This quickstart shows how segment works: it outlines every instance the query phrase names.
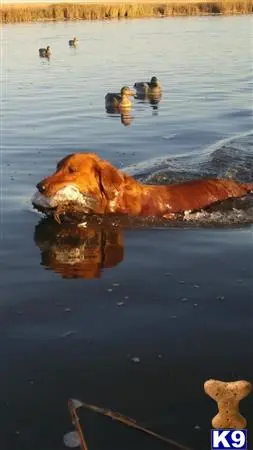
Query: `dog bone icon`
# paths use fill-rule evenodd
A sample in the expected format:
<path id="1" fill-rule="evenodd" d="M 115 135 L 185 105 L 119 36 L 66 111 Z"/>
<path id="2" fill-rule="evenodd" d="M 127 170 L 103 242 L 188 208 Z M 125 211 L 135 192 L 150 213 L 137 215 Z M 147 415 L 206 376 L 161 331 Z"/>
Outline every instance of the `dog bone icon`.
<path id="1" fill-rule="evenodd" d="M 229 429 L 242 429 L 246 428 L 247 422 L 245 418 L 239 413 L 239 402 L 244 398 L 248 396 L 252 389 L 252 386 L 250 382 L 243 380 L 232 382 L 225 382 L 211 379 L 204 382 L 204 390 L 211 398 L 217 402 L 218 408 L 218 413 L 212 420 L 212 424 L 213 428 L 218 429 L 226 428 Z"/>

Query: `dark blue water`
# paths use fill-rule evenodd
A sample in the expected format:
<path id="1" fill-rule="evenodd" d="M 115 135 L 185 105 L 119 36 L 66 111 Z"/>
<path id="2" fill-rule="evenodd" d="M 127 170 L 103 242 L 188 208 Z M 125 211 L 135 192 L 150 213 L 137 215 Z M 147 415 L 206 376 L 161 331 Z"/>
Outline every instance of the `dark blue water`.
<path id="1" fill-rule="evenodd" d="M 1 446 L 5 450 L 64 450 L 63 435 L 72 429 L 66 401 L 72 397 L 120 411 L 160 433 L 198 450 L 209 450 L 209 431 L 216 408 L 214 402 L 203 394 L 203 382 L 210 377 L 229 381 L 241 378 L 252 380 L 252 320 L 253 280 L 252 204 L 248 209 L 215 212 L 207 217 L 202 215 L 196 228 L 195 223 L 176 229 L 120 229 L 116 227 L 90 226 L 78 235 L 74 228 L 55 225 L 30 210 L 30 198 L 37 182 L 54 170 L 57 161 L 70 152 L 92 150 L 141 179 L 169 182 L 205 176 L 226 176 L 248 181 L 253 180 L 252 93 L 252 76 L 250 40 L 252 17 L 233 17 L 180 18 L 107 22 L 88 22 L 9 25 L 3 27 L 2 43 L 4 62 L 1 79 L 3 111 L 1 164 L 2 176 L 0 333 L 1 365 Z M 109 420 L 87 412 L 81 415 L 90 449 L 163 449 L 169 446 Z M 157 74 L 163 87 L 163 97 L 157 108 L 134 99 L 131 124 L 125 127 L 119 116 L 108 115 L 104 108 L 104 94 Z M 54 55 L 49 61 L 38 59 L 38 48 L 50 44 Z M 241 409 L 252 427 L 252 401 L 250 397 L 242 402 Z M 79 37 L 78 49 L 69 49 L 67 43 L 73 35 Z"/>

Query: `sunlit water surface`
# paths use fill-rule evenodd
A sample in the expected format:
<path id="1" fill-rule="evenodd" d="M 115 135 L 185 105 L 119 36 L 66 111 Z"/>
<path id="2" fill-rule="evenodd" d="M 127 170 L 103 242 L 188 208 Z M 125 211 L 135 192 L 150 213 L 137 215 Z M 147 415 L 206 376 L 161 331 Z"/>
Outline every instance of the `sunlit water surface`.
<path id="1" fill-rule="evenodd" d="M 78 234 L 74 228 L 55 225 L 31 211 L 30 198 L 37 182 L 54 170 L 57 161 L 70 152 L 93 151 L 142 180 L 169 182 L 205 176 L 224 176 L 249 181 L 253 179 L 252 90 L 252 17 L 167 18 L 166 19 L 9 25 L 3 27 L 2 44 L 4 63 L 1 77 L 3 114 L 1 166 L 2 170 L 1 319 L 1 448 L 9 450 L 60 450 L 64 448 L 63 435 L 72 429 L 66 401 L 73 397 L 114 409 L 131 416 L 158 432 L 197 450 L 209 450 L 209 430 L 216 411 L 214 402 L 203 394 L 203 382 L 210 377 L 231 380 L 241 378 L 252 379 L 252 317 L 253 284 L 252 203 L 248 209 L 215 212 L 210 216 L 202 215 L 192 227 L 132 229 L 121 230 L 116 227 L 92 226 Z M 164 449 L 167 445 L 87 412 L 82 416 L 90 449 Z M 104 95 L 109 91 L 118 91 L 124 85 L 132 86 L 135 81 L 148 79 L 155 74 L 163 85 L 163 97 L 157 106 L 134 99 L 131 121 L 105 112 Z M 53 53 L 50 60 L 38 58 L 38 47 L 51 45 Z M 241 407 L 251 425 L 253 407 L 248 398 Z M 68 48 L 68 40 L 75 35 L 79 39 L 78 49 Z"/>

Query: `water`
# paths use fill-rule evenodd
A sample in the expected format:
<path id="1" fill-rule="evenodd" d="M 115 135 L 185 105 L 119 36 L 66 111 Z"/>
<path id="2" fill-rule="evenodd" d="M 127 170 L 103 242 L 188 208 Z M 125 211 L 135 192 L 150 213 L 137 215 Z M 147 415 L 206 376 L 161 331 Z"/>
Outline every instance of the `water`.
<path id="1" fill-rule="evenodd" d="M 2 70 L 3 121 L 1 161 L 2 165 L 1 316 L 1 437 L 3 450 L 60 450 L 64 448 L 63 435 L 72 429 L 66 401 L 72 397 L 117 410 L 136 419 L 158 432 L 198 450 L 209 450 L 209 432 L 211 419 L 216 413 L 214 402 L 203 394 L 203 382 L 210 377 L 228 380 L 243 378 L 252 380 L 251 359 L 253 283 L 252 206 L 215 212 L 177 229 L 173 228 L 120 229 L 116 226 L 91 225 L 80 233 L 73 227 L 53 224 L 31 211 L 30 198 L 37 182 L 52 172 L 58 160 L 70 152 L 92 150 L 142 180 L 165 182 L 205 176 L 231 176 L 248 182 L 253 179 L 252 116 L 251 17 L 231 17 L 179 18 L 106 22 L 88 22 L 9 25 L 3 27 L 4 66 Z M 83 413 L 82 419 L 90 449 L 163 449 L 167 445 L 91 413 Z M 104 94 L 154 75 L 158 76 L 164 89 L 163 97 L 157 109 L 146 103 L 134 101 L 131 125 L 125 127 L 119 116 L 108 115 L 104 108 Z M 38 58 L 38 47 L 52 45 L 53 55 L 49 61 Z M 249 398 L 242 402 L 241 409 L 252 425 L 252 402 Z M 74 35 L 79 38 L 78 49 L 68 49 L 67 41 Z M 141 358 L 137 364 L 131 358 Z"/>

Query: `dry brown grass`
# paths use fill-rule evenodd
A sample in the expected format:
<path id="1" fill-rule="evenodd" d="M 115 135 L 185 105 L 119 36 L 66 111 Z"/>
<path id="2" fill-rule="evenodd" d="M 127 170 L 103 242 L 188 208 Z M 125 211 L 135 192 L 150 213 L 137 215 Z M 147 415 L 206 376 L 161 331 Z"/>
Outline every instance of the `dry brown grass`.
<path id="1" fill-rule="evenodd" d="M 70 4 L 66 3 L 46 4 L 38 4 L 2 5 L 0 13 L 1 23 L 31 22 L 50 20 L 56 21 L 73 20 L 102 20 L 126 18 L 157 17 L 182 16 L 205 15 L 221 14 L 225 15 L 236 14 L 249 14 L 253 12 L 253 0 L 238 0 L 204 1 L 188 0 L 168 1 L 164 0 L 160 3 L 151 3 L 147 0 L 139 4 L 134 0 L 130 3 L 122 3 L 100 4 L 94 3 L 86 4 L 80 3 Z"/>

